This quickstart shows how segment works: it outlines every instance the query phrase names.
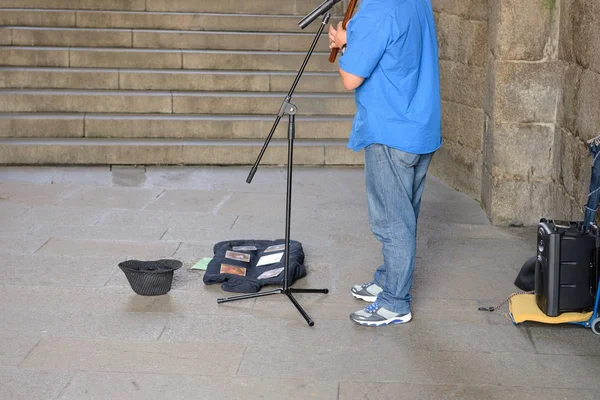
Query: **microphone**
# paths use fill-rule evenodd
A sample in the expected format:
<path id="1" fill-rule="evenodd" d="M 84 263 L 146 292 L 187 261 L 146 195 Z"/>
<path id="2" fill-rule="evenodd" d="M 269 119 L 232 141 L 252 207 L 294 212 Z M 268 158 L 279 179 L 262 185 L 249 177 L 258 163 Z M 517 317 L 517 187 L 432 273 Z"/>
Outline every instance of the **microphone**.
<path id="1" fill-rule="evenodd" d="M 306 16 L 298 23 L 301 29 L 304 29 L 320 16 L 324 14 L 332 8 L 336 4 L 342 0 L 325 0 L 324 2 L 312 11 Z"/>

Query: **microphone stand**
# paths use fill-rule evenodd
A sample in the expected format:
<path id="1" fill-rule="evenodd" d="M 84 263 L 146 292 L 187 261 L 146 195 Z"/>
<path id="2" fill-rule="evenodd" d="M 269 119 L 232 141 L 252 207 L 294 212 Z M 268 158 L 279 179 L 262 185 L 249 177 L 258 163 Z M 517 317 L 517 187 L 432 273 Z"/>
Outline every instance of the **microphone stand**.
<path id="1" fill-rule="evenodd" d="M 324 14 L 324 16 L 320 27 L 312 43 L 296 77 L 291 87 L 280 108 L 273 126 L 261 150 L 255 163 L 250 172 L 246 182 L 250 184 L 256 172 L 261 160 L 271 140 L 280 121 L 284 115 L 288 115 L 288 150 L 287 173 L 286 211 L 285 234 L 284 272 L 283 287 L 278 289 L 217 299 L 218 304 L 240 300 L 273 295 L 278 294 L 283 294 L 287 296 L 307 322 L 310 327 L 314 326 L 314 322 L 294 297 L 292 293 L 318 293 L 327 294 L 329 289 L 299 289 L 291 288 L 289 282 L 289 256 L 291 213 L 292 181 L 293 150 L 295 135 L 295 117 L 298 111 L 296 106 L 291 103 L 292 97 L 295 90 L 314 50 L 330 18 L 330 13 Z M 340 0 L 334 1 L 328 0 L 329 2 L 336 3 Z"/>

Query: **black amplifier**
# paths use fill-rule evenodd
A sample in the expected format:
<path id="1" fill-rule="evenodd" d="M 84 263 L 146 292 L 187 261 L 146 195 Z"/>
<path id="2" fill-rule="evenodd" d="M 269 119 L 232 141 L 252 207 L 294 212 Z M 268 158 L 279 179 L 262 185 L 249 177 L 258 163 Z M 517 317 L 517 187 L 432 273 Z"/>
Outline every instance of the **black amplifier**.
<path id="1" fill-rule="evenodd" d="M 536 301 L 540 309 L 548 316 L 555 317 L 565 312 L 580 312 L 593 309 L 598 281 L 598 257 L 600 242 L 597 228 L 588 233 L 584 232 L 583 222 L 554 221 L 542 219 L 538 226 L 537 238 L 538 256 L 535 273 L 535 285 Z"/>

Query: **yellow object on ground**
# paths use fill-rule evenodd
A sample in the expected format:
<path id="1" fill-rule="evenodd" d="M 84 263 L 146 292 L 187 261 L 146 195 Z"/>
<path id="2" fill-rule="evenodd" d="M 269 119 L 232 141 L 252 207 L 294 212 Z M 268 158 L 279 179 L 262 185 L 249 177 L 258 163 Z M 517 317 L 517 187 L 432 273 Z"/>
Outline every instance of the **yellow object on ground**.
<path id="1" fill-rule="evenodd" d="M 593 312 L 583 313 L 578 313 L 574 312 L 570 313 L 564 313 L 557 317 L 550 317 L 544 314 L 539 308 L 536 302 L 535 294 L 519 294 L 511 298 L 509 302 L 509 313 L 508 318 L 517 324 L 527 321 L 539 322 L 549 324 L 559 324 L 577 322 L 586 322 L 591 319 Z"/>

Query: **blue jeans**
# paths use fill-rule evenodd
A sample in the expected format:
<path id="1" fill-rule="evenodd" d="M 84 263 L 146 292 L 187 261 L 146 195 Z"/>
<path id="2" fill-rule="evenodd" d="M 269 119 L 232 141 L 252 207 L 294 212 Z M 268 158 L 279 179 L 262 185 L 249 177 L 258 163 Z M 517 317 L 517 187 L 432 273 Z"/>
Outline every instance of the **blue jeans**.
<path id="1" fill-rule="evenodd" d="M 433 154 L 418 155 L 405 152 L 379 144 L 372 144 L 365 149 L 365 173 L 370 225 L 372 232 L 382 244 L 384 263 L 375 271 L 374 280 L 384 290 L 377 296 L 377 304 L 391 311 L 404 314 L 410 312 L 411 297 L 409 293 L 412 285 L 416 251 L 417 222 L 426 176 Z"/>

